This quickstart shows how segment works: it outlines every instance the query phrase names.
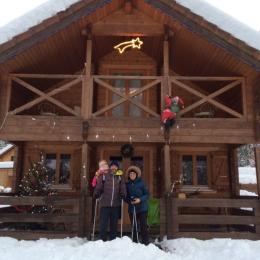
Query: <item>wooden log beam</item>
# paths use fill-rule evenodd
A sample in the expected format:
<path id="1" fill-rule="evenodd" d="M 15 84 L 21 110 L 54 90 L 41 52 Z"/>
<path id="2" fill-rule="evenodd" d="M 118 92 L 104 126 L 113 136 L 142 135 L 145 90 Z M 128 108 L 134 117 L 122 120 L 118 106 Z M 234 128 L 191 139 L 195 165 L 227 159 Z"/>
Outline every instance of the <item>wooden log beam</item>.
<path id="1" fill-rule="evenodd" d="M 40 214 L 34 213 L 36 214 L 26 213 L 19 213 L 21 214 L 13 213 L 0 213 L 0 222 L 10 222 L 15 223 L 24 222 L 28 223 L 32 222 L 43 223 L 72 223 L 77 222 L 78 218 L 78 214 L 66 214 L 62 215 L 54 214 Z"/>
<path id="2" fill-rule="evenodd" d="M 203 207 L 230 208 L 250 207 L 254 208 L 257 207 L 257 206 L 259 202 L 257 198 L 251 199 L 222 199 L 195 198 L 190 198 L 183 200 L 178 199 L 174 198 L 172 202 L 174 204 L 178 206 L 179 207 Z"/>
<path id="3" fill-rule="evenodd" d="M 83 75 L 66 74 L 10 74 L 11 77 L 23 78 L 38 79 L 68 79 L 72 79 L 77 78 L 82 76 Z"/>
<path id="4" fill-rule="evenodd" d="M 218 215 L 178 215 L 177 220 L 179 224 L 210 224 L 214 225 L 218 224 L 227 225 L 227 224 L 232 225 L 244 225 L 255 224 L 259 225 L 260 223 L 260 218 L 255 216 L 238 216 Z"/>

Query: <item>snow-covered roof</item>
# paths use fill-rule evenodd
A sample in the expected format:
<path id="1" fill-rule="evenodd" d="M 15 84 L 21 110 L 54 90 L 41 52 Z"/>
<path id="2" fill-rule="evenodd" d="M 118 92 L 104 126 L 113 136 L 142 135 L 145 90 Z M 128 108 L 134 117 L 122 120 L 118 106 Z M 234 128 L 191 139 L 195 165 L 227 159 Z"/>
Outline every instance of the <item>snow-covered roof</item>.
<path id="1" fill-rule="evenodd" d="M 13 147 L 15 146 L 11 144 L 7 144 L 6 146 L 0 149 L 0 157 L 2 155 Z"/>
<path id="2" fill-rule="evenodd" d="M 244 42 L 248 45 L 256 49 L 260 50 L 260 33 L 232 17 L 203 0 L 174 0 L 179 4 L 189 9 L 193 13 L 198 15 L 202 17 L 209 22 L 215 25 L 221 29 L 229 33 L 236 38 Z M 8 24 L 0 28 L 0 45 L 10 40 L 14 37 L 26 31 L 32 27 L 55 15 L 59 12 L 65 10 L 75 3 L 82 0 L 50 0 L 36 8 L 24 15 L 14 20 Z"/>
<path id="3" fill-rule="evenodd" d="M 0 27 L 0 44 L 2 44 L 10 40 L 14 37 L 26 31 L 32 27 L 39 24 L 45 20 L 57 14 L 58 12 L 63 11 L 67 9 L 73 4 L 77 2 L 80 2 L 81 0 L 50 0 L 40 5 L 31 11 L 22 16 L 21 16 L 2 27 Z"/>
<path id="4" fill-rule="evenodd" d="M 222 11 L 211 5 L 204 0 L 174 0 L 179 4 L 187 8 L 192 12 L 202 17 L 209 22 L 215 25 L 221 29 L 229 33 L 236 38 L 244 42 L 248 45 L 256 49 L 260 50 L 260 32 L 257 31 L 246 25 Z"/>
<path id="5" fill-rule="evenodd" d="M 0 162 L 0 169 L 12 169 L 13 168 L 14 162 L 12 161 L 6 161 L 4 162 Z"/>

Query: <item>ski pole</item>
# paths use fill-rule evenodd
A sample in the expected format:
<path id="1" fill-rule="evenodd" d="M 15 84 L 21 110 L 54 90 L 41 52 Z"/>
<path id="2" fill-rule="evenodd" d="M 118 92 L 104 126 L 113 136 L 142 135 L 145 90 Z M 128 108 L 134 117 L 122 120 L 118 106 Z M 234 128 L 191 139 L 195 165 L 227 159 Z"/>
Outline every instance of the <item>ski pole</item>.
<path id="1" fill-rule="evenodd" d="M 135 216 L 134 218 L 135 206 L 134 209 L 132 220 L 132 235 L 131 233 L 132 240 L 133 242 L 134 230 L 134 226 Z"/>
<path id="2" fill-rule="evenodd" d="M 137 244 L 138 242 L 139 244 L 138 230 L 138 224 L 137 223 L 136 210 L 134 205 L 134 214 L 136 229 Z"/>
<path id="3" fill-rule="evenodd" d="M 96 221 L 97 207 L 98 199 L 95 200 L 95 205 L 94 220 L 93 224 L 92 237 L 92 241 L 94 241 L 95 235 L 95 227 Z"/>
<path id="4" fill-rule="evenodd" d="M 123 235 L 123 198 L 121 201 L 121 239 Z"/>

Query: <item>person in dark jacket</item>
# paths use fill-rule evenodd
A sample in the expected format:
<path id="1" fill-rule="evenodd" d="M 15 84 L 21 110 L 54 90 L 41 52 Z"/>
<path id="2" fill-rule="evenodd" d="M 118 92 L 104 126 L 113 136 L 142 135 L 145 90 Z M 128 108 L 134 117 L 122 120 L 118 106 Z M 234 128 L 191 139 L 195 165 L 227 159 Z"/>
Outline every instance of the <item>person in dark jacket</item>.
<path id="1" fill-rule="evenodd" d="M 127 194 L 126 201 L 129 205 L 128 209 L 129 215 L 132 224 L 133 226 L 133 215 L 135 209 L 137 222 L 140 227 L 140 231 L 142 239 L 142 243 L 146 245 L 149 244 L 149 238 L 147 226 L 148 203 L 149 193 L 147 186 L 141 178 L 141 169 L 135 166 L 130 166 L 126 172 L 128 177 L 128 181 L 126 185 L 127 189 Z M 137 243 L 137 231 L 134 224 L 134 232 L 133 241 Z"/>
<path id="2" fill-rule="evenodd" d="M 125 199 L 126 195 L 126 188 L 124 178 L 115 174 L 114 172 L 109 169 L 109 171 L 106 175 L 102 175 L 102 177 L 98 178 L 96 186 L 94 192 L 94 196 L 96 199 L 100 198 L 100 225 L 99 238 L 106 242 L 107 232 L 107 226 L 110 221 L 110 228 L 109 239 L 112 240 L 116 238 L 117 232 L 117 225 L 120 214 L 121 199 Z"/>

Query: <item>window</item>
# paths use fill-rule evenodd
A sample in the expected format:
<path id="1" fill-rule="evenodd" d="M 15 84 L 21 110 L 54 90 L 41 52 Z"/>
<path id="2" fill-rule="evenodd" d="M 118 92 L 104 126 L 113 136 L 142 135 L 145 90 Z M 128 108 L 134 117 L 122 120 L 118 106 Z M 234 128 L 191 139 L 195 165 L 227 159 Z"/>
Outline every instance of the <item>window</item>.
<path id="1" fill-rule="evenodd" d="M 184 185 L 201 185 L 205 186 L 209 184 L 208 177 L 208 156 L 206 155 L 198 155 L 194 154 L 196 155 L 182 155 L 181 159 L 183 182 Z"/>
<path id="2" fill-rule="evenodd" d="M 112 109 L 112 115 L 116 117 L 130 116 L 131 117 L 140 117 L 142 114 L 141 109 L 130 102 L 125 102 Z M 124 79 L 117 79 L 114 81 L 114 85 L 117 91 L 125 95 L 129 95 L 136 91 L 136 90 L 140 89 L 141 85 L 141 80 L 137 79 L 126 80 Z M 133 101 L 134 100 L 141 103 L 143 102 L 143 93 L 140 93 L 140 94 L 133 97 Z M 112 101 L 113 103 L 118 100 L 122 98 L 113 92 L 112 97 Z"/>
<path id="3" fill-rule="evenodd" d="M 71 154 L 59 153 L 58 154 L 54 153 L 49 153 L 47 154 L 46 155 L 46 166 L 49 172 L 48 181 L 53 184 L 68 184 L 70 183 L 71 173 Z"/>

